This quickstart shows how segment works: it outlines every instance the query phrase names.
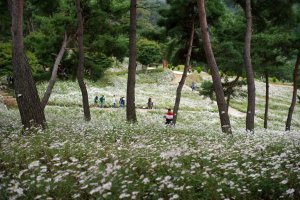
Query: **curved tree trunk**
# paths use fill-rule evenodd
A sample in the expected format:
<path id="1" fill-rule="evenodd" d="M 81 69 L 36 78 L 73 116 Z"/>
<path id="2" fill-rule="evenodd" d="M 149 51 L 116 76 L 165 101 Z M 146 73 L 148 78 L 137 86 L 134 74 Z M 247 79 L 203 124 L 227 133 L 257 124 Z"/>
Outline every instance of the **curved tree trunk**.
<path id="1" fill-rule="evenodd" d="M 245 63 L 247 81 L 248 99 L 247 111 L 246 120 L 246 130 L 248 131 L 252 131 L 254 130 L 254 126 L 255 106 L 255 89 L 254 76 L 251 61 L 251 46 L 252 26 L 251 3 L 251 0 L 246 0 L 246 6 L 245 13 L 247 21 L 247 24 L 245 36 L 244 57 L 244 65 Z"/>
<path id="2" fill-rule="evenodd" d="M 288 115 L 286 123 L 286 127 L 285 130 L 287 131 L 291 130 L 290 129 L 292 118 L 293 113 L 296 102 L 297 94 L 297 86 L 298 74 L 298 70 L 300 63 L 300 54 L 298 54 L 296 63 L 295 63 L 293 79 L 293 94 L 290 108 L 289 109 Z"/>
<path id="3" fill-rule="evenodd" d="M 229 110 L 230 102 L 231 98 L 231 94 L 229 93 L 228 92 L 226 101 L 227 107 L 227 113 Z"/>
<path id="4" fill-rule="evenodd" d="M 137 24 L 136 19 L 137 15 L 136 11 L 137 7 L 137 3 L 136 0 L 131 0 L 130 7 L 130 20 L 129 41 L 129 64 L 128 71 L 127 92 L 127 98 L 126 115 L 127 121 L 133 123 L 137 122 L 136 112 L 135 103 L 135 92 L 136 72 L 136 22 Z"/>
<path id="5" fill-rule="evenodd" d="M 267 129 L 268 125 L 268 116 L 269 100 L 269 76 L 268 71 L 265 71 L 266 87 L 265 102 L 265 106 L 264 121 L 264 128 Z"/>
<path id="6" fill-rule="evenodd" d="M 80 0 L 76 0 L 77 20 L 78 25 L 77 29 L 77 33 L 79 50 L 79 60 L 77 72 L 77 79 L 81 90 L 82 96 L 83 106 L 84 112 L 84 116 L 86 121 L 90 121 L 91 120 L 90 107 L 89 109 L 88 95 L 85 83 L 84 82 L 84 58 L 83 39 L 83 21 L 82 17 L 80 4 Z"/>
<path id="7" fill-rule="evenodd" d="M 226 101 L 227 105 L 227 112 L 228 112 L 230 104 L 231 96 L 233 94 L 233 90 L 235 89 L 233 89 L 236 85 L 238 81 L 240 76 L 238 74 L 237 76 L 233 81 L 222 84 L 223 88 L 228 88 L 226 89 L 227 91 L 227 97 Z"/>
<path id="8" fill-rule="evenodd" d="M 41 102 L 42 108 L 44 110 L 47 104 L 49 99 L 52 92 L 52 90 L 56 81 L 57 75 L 58 67 L 62 59 L 65 52 L 65 50 L 69 41 L 69 40 L 66 33 L 65 33 L 61 48 L 58 55 L 57 55 L 53 68 L 51 78 L 50 78 L 46 92 L 44 94 L 43 98 Z"/>
<path id="9" fill-rule="evenodd" d="M 199 18 L 201 30 L 201 34 L 203 42 L 205 52 L 208 64 L 209 65 L 213 81 L 214 90 L 216 95 L 216 97 L 219 113 L 221 124 L 221 126 L 222 132 L 231 134 L 232 133 L 229 116 L 227 111 L 227 107 L 224 96 L 224 92 L 222 86 L 218 68 L 216 63 L 209 38 L 208 27 L 206 19 L 205 7 L 204 0 L 199 0 L 197 1 L 199 13 Z"/>
<path id="10" fill-rule="evenodd" d="M 188 68 L 190 65 L 190 60 L 191 56 L 192 48 L 194 37 L 194 18 L 192 21 L 191 29 L 191 33 L 189 42 L 188 51 L 186 59 L 186 61 L 183 74 L 181 79 L 177 88 L 176 95 L 176 97 L 173 112 L 174 114 L 173 123 L 176 124 L 177 118 L 180 102 L 181 96 L 181 92 L 185 82 L 187 75 Z"/>
<path id="11" fill-rule="evenodd" d="M 15 90 L 16 98 L 22 122 L 25 128 L 29 128 L 34 125 L 39 125 L 43 127 L 45 126 L 46 119 L 42 108 L 40 102 L 36 86 L 34 82 L 28 61 L 24 53 L 23 36 L 23 12 L 24 0 L 12 0 L 10 3 L 11 7 L 12 25 L 12 51 L 13 73 Z"/>

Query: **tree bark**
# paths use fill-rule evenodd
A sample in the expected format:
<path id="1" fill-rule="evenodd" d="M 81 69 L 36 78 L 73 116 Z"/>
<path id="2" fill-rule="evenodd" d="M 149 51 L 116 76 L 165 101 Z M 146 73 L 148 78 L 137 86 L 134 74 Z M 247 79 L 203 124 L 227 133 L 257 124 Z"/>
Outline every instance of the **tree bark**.
<path id="1" fill-rule="evenodd" d="M 236 85 L 238 81 L 240 76 L 238 74 L 237 76 L 233 81 L 222 84 L 223 88 L 226 87 L 227 87 L 227 97 L 226 101 L 227 107 L 227 112 L 228 112 L 230 104 L 231 96 L 233 92 L 233 89 Z"/>
<path id="2" fill-rule="evenodd" d="M 229 110 L 230 103 L 231 95 L 229 92 L 227 95 L 227 101 L 226 99 L 227 107 L 227 113 Z"/>
<path id="3" fill-rule="evenodd" d="M 244 61 L 246 72 L 247 81 L 248 99 L 247 111 L 246 120 L 246 130 L 249 131 L 254 131 L 254 126 L 255 106 L 255 90 L 254 75 L 251 62 L 251 45 L 252 27 L 252 23 L 251 4 L 251 0 L 246 0 L 246 6 L 245 13 L 247 21 L 246 31 L 245 35 L 244 56 Z"/>
<path id="4" fill-rule="evenodd" d="M 176 97 L 173 112 L 174 114 L 173 123 L 176 124 L 179 107 L 181 98 L 181 92 L 185 82 L 187 75 L 188 68 L 190 65 L 190 61 L 192 50 L 193 43 L 194 37 L 194 18 L 192 21 L 191 30 L 190 39 L 188 45 L 188 51 L 186 59 L 186 61 L 184 69 L 183 74 L 179 83 L 178 88 L 177 86 Z"/>
<path id="5" fill-rule="evenodd" d="M 81 91 L 82 95 L 82 99 L 84 112 L 84 116 L 86 121 L 90 121 L 91 120 L 90 107 L 89 109 L 88 95 L 85 83 L 84 82 L 84 58 L 83 39 L 83 22 L 80 4 L 80 0 L 76 0 L 77 21 L 77 34 L 79 50 L 79 59 L 77 73 L 77 78 Z"/>
<path id="6" fill-rule="evenodd" d="M 65 32 L 63 43 L 62 41 L 62 45 L 61 48 L 59 52 L 59 53 L 56 58 L 55 61 L 52 72 L 51 78 L 50 78 L 46 92 L 44 94 L 43 98 L 41 102 L 42 108 L 44 110 L 47 104 L 51 94 L 56 81 L 58 68 L 61 61 L 65 52 L 67 45 L 70 40 Z"/>
<path id="7" fill-rule="evenodd" d="M 289 108 L 288 116 L 287 118 L 285 131 L 290 131 L 291 124 L 292 118 L 293 113 L 296 102 L 297 94 L 297 87 L 298 75 L 298 71 L 300 63 L 300 54 L 298 54 L 297 59 L 297 60 L 294 67 L 293 82 L 293 94 L 291 104 Z"/>
<path id="8" fill-rule="evenodd" d="M 40 102 L 37 89 L 34 81 L 32 75 L 26 55 L 24 54 L 23 33 L 23 12 L 24 0 L 12 0 L 11 3 L 12 29 L 12 56 L 13 72 L 15 91 L 17 103 L 18 105 L 22 123 L 25 128 L 29 128 L 34 125 L 42 126 L 44 129 L 45 125 L 46 119 L 42 108 Z"/>
<path id="9" fill-rule="evenodd" d="M 214 90 L 216 94 L 216 98 L 220 117 L 221 125 L 222 132 L 230 134 L 232 133 L 229 116 L 227 111 L 227 107 L 224 96 L 224 92 L 222 86 L 218 68 L 215 60 L 211 45 L 208 31 L 208 27 L 206 17 L 204 0 L 198 0 L 197 2 L 199 13 L 199 18 L 201 30 L 201 34 L 203 42 L 205 52 L 208 64 L 209 65 L 213 81 Z"/>
<path id="10" fill-rule="evenodd" d="M 129 40 L 129 64 L 128 71 L 127 92 L 127 100 L 126 113 L 126 117 L 128 122 L 133 123 L 137 122 L 136 112 L 135 103 L 135 93 L 136 73 L 136 22 L 137 14 L 136 12 L 137 4 L 136 0 L 131 0 L 130 7 L 130 19 Z"/>
<path id="11" fill-rule="evenodd" d="M 269 76 L 268 71 L 265 71 L 266 86 L 265 101 L 265 106 L 264 121 L 264 128 L 267 129 L 268 127 L 268 116 L 269 100 Z"/>

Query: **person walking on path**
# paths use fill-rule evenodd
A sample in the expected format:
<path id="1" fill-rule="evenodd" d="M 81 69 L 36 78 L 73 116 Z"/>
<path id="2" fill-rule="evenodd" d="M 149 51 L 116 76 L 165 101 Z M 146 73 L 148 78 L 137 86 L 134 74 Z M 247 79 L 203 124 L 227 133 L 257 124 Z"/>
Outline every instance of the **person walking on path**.
<path id="1" fill-rule="evenodd" d="M 173 121 L 173 113 L 171 109 L 168 109 L 168 111 L 165 115 L 164 117 L 166 120 L 165 124 L 168 125 L 172 125 Z"/>
<path id="2" fill-rule="evenodd" d="M 116 108 L 116 99 L 114 94 L 112 100 L 113 108 Z"/>
<path id="3" fill-rule="evenodd" d="M 102 95 L 99 100 L 100 106 L 102 109 L 104 107 L 105 103 L 105 99 L 104 95 Z"/>

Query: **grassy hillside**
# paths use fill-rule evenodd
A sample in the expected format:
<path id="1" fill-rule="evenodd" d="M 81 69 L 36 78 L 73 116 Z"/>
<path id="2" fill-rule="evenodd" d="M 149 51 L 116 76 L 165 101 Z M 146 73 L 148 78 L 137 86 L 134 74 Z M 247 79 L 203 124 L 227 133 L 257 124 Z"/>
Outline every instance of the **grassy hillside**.
<path id="1" fill-rule="evenodd" d="M 171 72 L 158 70 L 147 74 L 138 74 L 136 92 L 136 105 L 140 108 L 145 107 L 149 97 L 153 97 L 155 110 L 137 109 L 139 123 L 135 126 L 125 123 L 125 109 L 118 108 L 114 109 L 110 108 L 103 109 L 91 107 L 92 121 L 88 123 L 84 122 L 79 88 L 76 82 L 57 82 L 46 110 L 48 125 L 47 130 L 22 131 L 18 111 L 13 109 L 8 110 L 0 103 L 0 181 L 0 197 L 6 199 L 162 199 L 300 199 L 300 120 L 299 103 L 296 108 L 291 132 L 283 132 L 291 95 L 291 87 L 271 84 L 270 119 L 270 130 L 263 130 L 264 83 L 257 81 L 257 114 L 255 135 L 244 132 L 245 118 L 232 114 L 233 136 L 221 134 L 216 104 L 202 97 L 186 86 L 183 91 L 180 111 L 177 126 L 172 128 L 165 127 L 163 116 L 166 109 L 173 106 L 177 84 L 173 82 L 174 76 Z M 95 83 L 87 82 L 91 105 L 95 96 L 105 95 L 107 104 L 111 104 L 112 95 L 119 97 L 126 95 L 126 73 L 112 73 L 105 79 Z M 246 108 L 246 98 L 239 97 L 233 100 L 232 106 L 243 113 Z M 39 89 L 41 94 L 45 88 L 46 84 L 40 84 Z"/>

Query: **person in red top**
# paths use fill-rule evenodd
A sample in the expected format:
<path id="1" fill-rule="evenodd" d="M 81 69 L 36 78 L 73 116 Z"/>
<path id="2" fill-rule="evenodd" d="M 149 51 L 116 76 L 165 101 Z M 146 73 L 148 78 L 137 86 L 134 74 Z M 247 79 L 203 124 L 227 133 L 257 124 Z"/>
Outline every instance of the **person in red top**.
<path id="1" fill-rule="evenodd" d="M 173 113 L 170 108 L 169 110 L 168 108 L 168 112 L 164 115 L 166 116 L 164 116 L 166 120 L 165 124 L 169 124 L 167 125 L 172 124 L 173 120 Z"/>

